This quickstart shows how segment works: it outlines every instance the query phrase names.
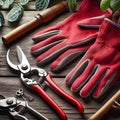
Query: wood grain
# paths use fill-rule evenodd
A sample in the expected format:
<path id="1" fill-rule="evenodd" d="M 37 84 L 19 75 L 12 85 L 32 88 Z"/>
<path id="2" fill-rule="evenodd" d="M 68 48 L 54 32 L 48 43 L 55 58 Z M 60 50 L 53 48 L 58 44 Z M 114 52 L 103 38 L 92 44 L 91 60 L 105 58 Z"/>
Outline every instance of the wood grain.
<path id="1" fill-rule="evenodd" d="M 49 88 L 45 92 L 50 95 L 62 108 L 66 113 L 68 117 L 68 120 L 88 120 L 89 117 L 93 114 L 108 100 L 113 96 L 120 87 L 120 80 L 118 80 L 114 86 L 107 93 L 102 99 L 96 100 L 95 100 L 91 97 L 87 99 L 83 99 L 77 95 L 76 95 L 70 91 L 70 87 L 69 89 L 65 84 L 65 77 L 72 69 L 80 58 L 75 62 L 74 62 L 67 67 L 62 71 L 58 73 L 54 73 L 50 71 L 49 66 L 42 67 L 52 74 L 53 78 L 58 85 L 68 93 L 75 97 L 82 102 L 85 108 L 85 113 L 82 115 L 78 112 L 76 108 L 56 94 Z M 31 95 L 34 97 L 34 101 L 33 101 L 29 103 L 33 108 L 37 110 L 51 120 L 60 120 L 60 119 L 57 115 L 41 98 L 35 93 L 27 89 L 22 83 L 19 77 L 11 71 L 6 62 L 6 55 L 8 48 L 5 47 L 1 39 L 0 42 L 0 94 L 8 97 L 15 96 L 15 92 L 20 88 L 23 88 L 26 93 Z M 56 18 L 52 21 L 44 25 L 39 26 L 26 34 L 20 38 L 19 39 L 19 40 L 12 45 L 11 48 L 15 49 L 16 44 L 20 46 L 23 50 L 27 57 L 30 62 L 31 66 L 35 66 L 37 67 L 35 59 L 30 53 L 30 49 L 33 44 L 34 44 L 32 40 L 32 35 L 40 30 L 42 30 L 50 26 L 52 26 L 60 22 L 69 16 L 72 13 L 66 13 Z M 18 24 L 14 25 L 14 26 L 9 23 L 8 24 L 7 20 L 3 28 L 0 28 L 0 37 L 12 30 L 19 25 L 24 23 L 30 20 L 34 15 L 38 13 L 38 11 L 35 11 L 31 2 L 31 6 L 28 7 L 24 13 L 24 15 L 22 19 Z M 117 112 L 111 110 L 104 116 L 103 120 L 120 120 L 120 114 Z M 0 114 L 0 120 L 9 120 L 11 119 L 9 115 L 4 114 Z M 29 119 L 33 120 L 36 120 L 36 118 L 27 113 L 25 114 Z M 7 12 L 3 8 L 2 12 L 3 11 L 6 16 Z"/>

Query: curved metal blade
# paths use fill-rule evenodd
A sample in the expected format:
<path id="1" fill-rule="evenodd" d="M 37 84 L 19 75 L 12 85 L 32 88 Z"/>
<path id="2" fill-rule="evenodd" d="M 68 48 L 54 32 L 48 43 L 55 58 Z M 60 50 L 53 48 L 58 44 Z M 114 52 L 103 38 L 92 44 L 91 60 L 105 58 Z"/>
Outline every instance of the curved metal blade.
<path id="1" fill-rule="evenodd" d="M 7 58 L 7 62 L 10 67 L 18 71 L 22 72 L 22 73 L 26 73 L 30 71 L 30 65 L 24 53 L 23 52 L 22 49 L 19 46 L 16 46 L 16 51 L 17 51 L 17 58 L 18 58 L 19 64 L 17 65 L 13 63 L 11 60 L 12 58 L 10 58 L 10 49 L 8 50 L 6 58 Z M 23 68 L 23 67 L 25 67 Z M 24 69 L 25 68 L 25 69 Z"/>
<path id="2" fill-rule="evenodd" d="M 6 58 L 7 60 L 8 65 L 12 68 L 16 70 L 19 70 L 17 66 L 18 65 L 13 64 L 10 59 L 10 48 L 7 52 Z"/>

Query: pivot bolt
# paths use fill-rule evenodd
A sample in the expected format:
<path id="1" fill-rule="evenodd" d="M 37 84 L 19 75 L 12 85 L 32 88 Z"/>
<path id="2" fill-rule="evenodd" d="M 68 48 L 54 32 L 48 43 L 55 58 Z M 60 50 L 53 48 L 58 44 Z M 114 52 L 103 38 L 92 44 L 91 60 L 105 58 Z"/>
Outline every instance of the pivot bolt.
<path id="1" fill-rule="evenodd" d="M 7 99 L 6 102 L 9 106 L 10 105 L 13 103 L 13 100 L 11 99 Z"/>
<path id="2" fill-rule="evenodd" d="M 29 69 L 28 68 L 28 67 L 25 63 L 23 66 L 22 64 L 22 69 L 25 70 Z"/>

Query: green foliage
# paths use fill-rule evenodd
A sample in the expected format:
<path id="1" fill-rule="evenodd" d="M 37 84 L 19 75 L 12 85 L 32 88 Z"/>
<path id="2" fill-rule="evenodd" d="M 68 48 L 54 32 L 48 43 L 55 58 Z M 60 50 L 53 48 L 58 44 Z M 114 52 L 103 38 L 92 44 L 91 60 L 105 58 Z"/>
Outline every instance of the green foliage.
<path id="1" fill-rule="evenodd" d="M 0 7 L 4 6 L 3 5 L 3 1 L 1 0 L 0 1 Z"/>
<path id="2" fill-rule="evenodd" d="M 18 5 L 15 5 L 9 12 L 7 17 L 9 22 L 13 22 L 11 23 L 19 21 L 21 18 L 23 14 L 23 10 L 24 10 L 22 6 Z"/>
<path id="3" fill-rule="evenodd" d="M 111 0 L 110 5 L 111 9 L 114 11 L 120 8 L 120 0 Z"/>
<path id="4" fill-rule="evenodd" d="M 30 0 L 0 0 L 0 9 L 4 8 L 8 10 L 8 14 L 6 20 L 12 23 L 14 23 L 20 21 L 21 17 L 22 18 L 24 10 L 24 7 L 28 5 Z M 56 0 L 34 0 L 35 4 L 35 9 L 37 10 L 41 10 L 46 9 L 49 5 L 50 7 L 50 4 L 54 1 Z M 76 11 L 77 0 L 67 0 L 69 7 L 70 10 L 72 11 Z M 6 15 L 5 17 L 1 11 L 0 12 L 0 27 L 2 27 L 5 22 L 5 19 Z M 59 1 L 61 0 L 57 0 L 55 1 Z M 18 5 L 15 5 L 16 4 Z"/>
<path id="5" fill-rule="evenodd" d="M 110 8 L 114 11 L 120 8 L 120 0 L 101 0 L 100 6 L 103 11 L 105 11 L 109 8 Z"/>
<path id="6" fill-rule="evenodd" d="M 0 14 L 0 27 L 2 27 L 5 22 L 4 17 L 1 11 Z"/>
<path id="7" fill-rule="evenodd" d="M 110 4 L 110 0 L 101 0 L 100 6 L 103 11 L 105 11 L 109 8 Z"/>
<path id="8" fill-rule="evenodd" d="M 14 1 L 12 0 L 5 0 L 3 6 L 6 8 L 10 8 Z"/>
<path id="9" fill-rule="evenodd" d="M 36 0 L 35 3 L 35 8 L 38 10 L 42 10 L 47 8 L 49 4 L 50 0 Z"/>
<path id="10" fill-rule="evenodd" d="M 67 0 L 70 11 L 76 11 L 76 7 L 77 3 L 76 0 Z"/>
<path id="11" fill-rule="evenodd" d="M 30 0 L 19 0 L 20 4 L 23 6 L 27 5 L 29 1 Z"/>
<path id="12" fill-rule="evenodd" d="M 7 21 L 11 22 L 14 23 L 12 22 L 17 22 L 22 18 L 24 10 L 24 8 L 29 2 L 29 0 L 0 0 L 0 8 L 2 9 L 3 8 L 8 9 L 8 14 L 6 20 L 7 18 Z M 4 18 L 5 20 L 6 15 L 5 17 L 0 11 L 0 19 L 1 19 L 0 23 L 0 27 L 4 26 L 3 25 L 3 24 L 5 21 Z M 3 19 L 4 21 L 3 23 L 3 21 Z"/>

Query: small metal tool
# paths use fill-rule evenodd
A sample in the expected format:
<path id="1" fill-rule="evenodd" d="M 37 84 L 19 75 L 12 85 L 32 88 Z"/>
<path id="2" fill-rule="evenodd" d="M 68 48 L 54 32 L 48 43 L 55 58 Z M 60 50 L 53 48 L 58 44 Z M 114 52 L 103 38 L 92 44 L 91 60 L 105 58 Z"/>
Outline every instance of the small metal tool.
<path id="1" fill-rule="evenodd" d="M 114 101 L 113 105 L 112 106 L 113 109 L 116 110 L 120 110 L 120 100 L 118 101 Z"/>
<path id="2" fill-rule="evenodd" d="M 23 92 L 25 91 L 21 88 L 20 89 L 16 91 L 16 96 L 18 97 L 22 97 L 25 101 L 27 99 L 29 101 L 33 101 L 34 98 L 31 96 Z"/>
<path id="3" fill-rule="evenodd" d="M 25 101 L 19 100 L 14 97 L 10 97 L 6 98 L 3 96 L 3 99 L 0 100 L 0 109 L 4 110 L 2 111 L 6 111 L 16 120 L 28 120 L 27 117 L 26 117 L 22 114 L 25 112 L 22 112 L 26 110 L 41 120 L 49 120 L 47 118 L 37 111 L 30 106 L 29 106 L 27 101 Z"/>
<path id="4" fill-rule="evenodd" d="M 22 50 L 18 45 L 17 47 L 17 53 L 18 59 L 20 63 L 17 65 L 16 65 L 12 62 L 10 58 L 11 58 L 10 55 L 10 48 L 7 53 L 7 54 L 6 58 L 7 56 L 7 62 L 10 67 L 15 70 L 20 74 L 20 77 L 25 86 L 33 90 L 34 91 L 36 91 L 45 102 L 52 107 L 54 111 L 59 115 L 62 120 L 66 120 L 67 118 L 66 114 L 65 113 L 53 99 L 45 92 L 42 85 L 43 83 L 47 83 L 52 89 L 64 99 L 66 100 L 75 106 L 80 112 L 81 113 L 83 113 L 84 109 L 83 105 L 79 101 L 68 94 L 55 83 L 52 78 L 50 74 L 46 72 L 46 70 L 39 68 L 35 67 L 31 67 L 25 55 Z M 32 75 L 36 75 L 36 73 L 38 77 L 43 78 L 41 79 L 42 81 L 40 82 L 36 81 L 35 79 L 31 79 Z"/>

